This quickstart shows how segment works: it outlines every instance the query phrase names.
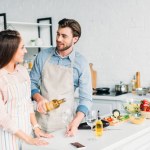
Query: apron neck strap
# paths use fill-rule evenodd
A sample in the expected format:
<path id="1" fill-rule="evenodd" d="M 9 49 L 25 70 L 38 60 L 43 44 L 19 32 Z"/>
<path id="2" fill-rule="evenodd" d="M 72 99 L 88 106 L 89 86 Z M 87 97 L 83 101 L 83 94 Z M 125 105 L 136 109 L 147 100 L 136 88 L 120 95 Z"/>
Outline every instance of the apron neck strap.
<path id="1" fill-rule="evenodd" d="M 71 62 L 70 67 L 73 68 L 74 63 L 75 59 L 74 58 Z M 47 60 L 48 61 L 50 61 L 51 57 L 52 57 L 53 53 L 50 53 L 50 55 Z M 56 48 L 54 50 L 56 53 Z"/>

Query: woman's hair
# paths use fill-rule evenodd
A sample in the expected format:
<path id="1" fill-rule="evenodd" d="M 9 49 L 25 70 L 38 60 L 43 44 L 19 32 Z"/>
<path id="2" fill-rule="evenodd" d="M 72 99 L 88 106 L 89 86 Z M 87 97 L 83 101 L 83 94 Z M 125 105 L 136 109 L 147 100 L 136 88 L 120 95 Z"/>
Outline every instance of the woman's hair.
<path id="1" fill-rule="evenodd" d="M 59 26 L 59 28 L 63 28 L 67 27 L 71 28 L 73 35 L 73 37 L 79 37 L 80 39 L 81 33 L 81 27 L 79 23 L 75 20 L 71 19 L 67 19 L 65 18 L 63 19 L 58 22 Z"/>
<path id="2" fill-rule="evenodd" d="M 0 69 L 5 66 L 10 62 L 17 50 L 21 40 L 20 33 L 18 31 L 12 30 L 3 30 L 5 31 L 1 31 L 0 34 Z"/>

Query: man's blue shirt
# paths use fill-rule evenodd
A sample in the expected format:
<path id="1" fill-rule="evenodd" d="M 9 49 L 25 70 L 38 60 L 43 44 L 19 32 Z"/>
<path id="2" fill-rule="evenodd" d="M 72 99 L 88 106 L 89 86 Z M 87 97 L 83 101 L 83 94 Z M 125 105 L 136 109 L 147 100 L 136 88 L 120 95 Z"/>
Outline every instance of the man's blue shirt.
<path id="1" fill-rule="evenodd" d="M 90 108 L 91 108 L 92 104 L 92 89 L 91 74 L 89 64 L 85 58 L 78 52 L 74 50 L 67 56 L 63 57 L 60 56 L 55 49 L 57 49 L 55 47 L 51 47 L 51 48 L 43 50 L 39 53 L 34 62 L 34 65 L 31 72 L 30 71 L 31 83 L 31 90 L 32 96 L 36 93 L 40 93 L 39 86 L 41 78 L 43 67 L 46 61 L 51 54 L 52 54 L 51 58 L 49 63 L 62 66 L 71 67 L 71 64 L 73 64 L 73 70 L 74 88 L 74 92 L 79 86 L 79 104 L 77 108 L 77 111 L 83 112 L 85 115 Z"/>

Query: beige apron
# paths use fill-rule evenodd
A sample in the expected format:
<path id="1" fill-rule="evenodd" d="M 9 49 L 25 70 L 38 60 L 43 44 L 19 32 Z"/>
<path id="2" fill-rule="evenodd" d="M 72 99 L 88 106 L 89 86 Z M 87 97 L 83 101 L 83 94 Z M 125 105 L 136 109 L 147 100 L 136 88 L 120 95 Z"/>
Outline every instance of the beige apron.
<path id="1" fill-rule="evenodd" d="M 41 126 L 44 131 L 51 132 L 56 130 L 61 129 L 65 127 L 65 124 L 62 119 L 62 114 L 66 111 L 70 110 L 71 112 L 69 120 L 71 121 L 74 111 L 74 91 L 73 76 L 73 72 L 72 63 L 70 67 L 71 68 L 67 67 L 58 65 L 50 64 L 49 62 L 51 58 L 51 55 L 46 61 L 44 66 L 43 69 L 42 76 L 41 89 L 41 93 L 43 97 L 50 101 L 54 99 L 60 99 L 65 98 L 66 102 L 61 104 L 60 107 L 47 113 L 46 115 L 36 112 L 36 114 L 38 122 Z"/>

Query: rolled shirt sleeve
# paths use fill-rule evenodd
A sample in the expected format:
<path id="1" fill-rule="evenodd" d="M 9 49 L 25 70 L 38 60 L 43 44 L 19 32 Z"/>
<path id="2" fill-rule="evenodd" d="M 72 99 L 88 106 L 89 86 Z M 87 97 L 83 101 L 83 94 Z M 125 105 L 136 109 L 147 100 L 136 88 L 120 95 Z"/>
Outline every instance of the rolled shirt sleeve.
<path id="1" fill-rule="evenodd" d="M 83 112 L 85 114 L 91 109 L 92 105 L 92 87 L 91 74 L 89 64 L 86 60 L 83 59 L 84 62 L 82 62 L 81 73 L 79 77 L 79 106 L 77 107 L 77 111 Z"/>

